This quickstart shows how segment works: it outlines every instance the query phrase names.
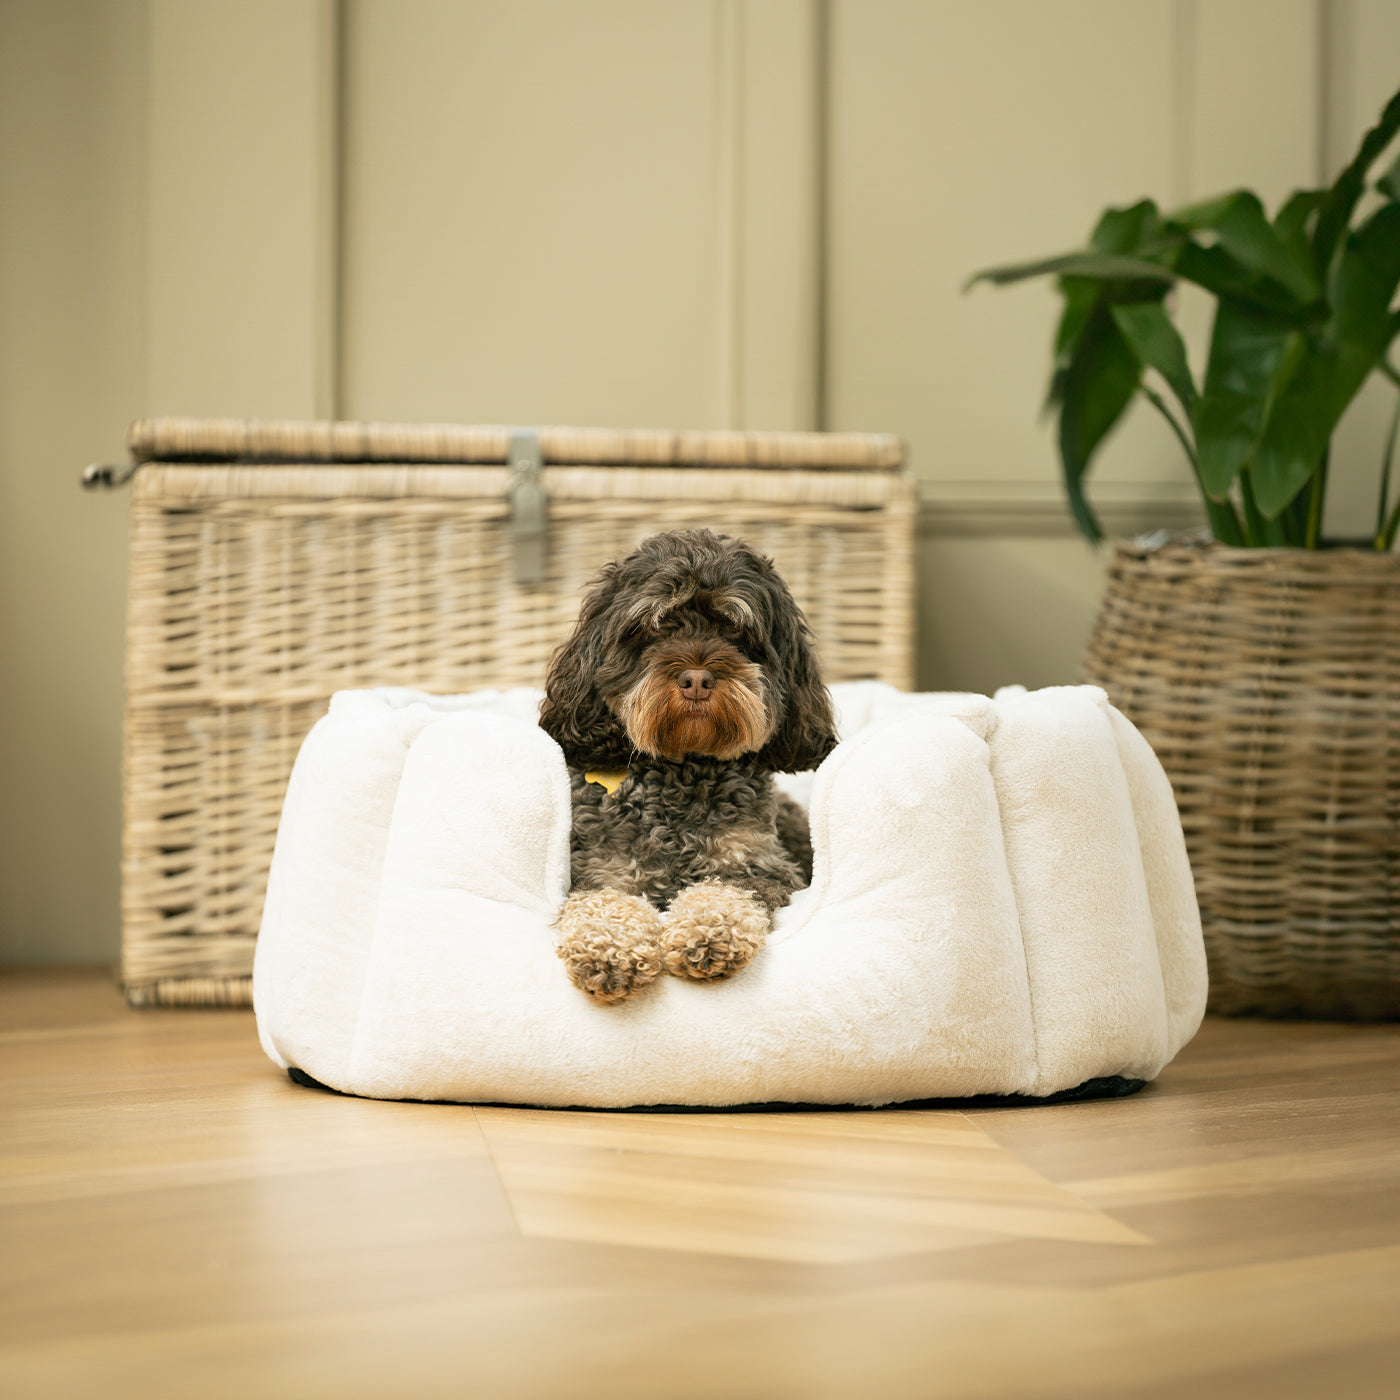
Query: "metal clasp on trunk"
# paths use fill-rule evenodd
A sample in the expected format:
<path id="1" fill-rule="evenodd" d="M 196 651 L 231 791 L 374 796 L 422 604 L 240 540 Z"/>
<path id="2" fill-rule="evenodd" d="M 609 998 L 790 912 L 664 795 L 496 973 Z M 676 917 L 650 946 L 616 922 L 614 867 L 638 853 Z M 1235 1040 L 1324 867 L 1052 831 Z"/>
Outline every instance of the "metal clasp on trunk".
<path id="1" fill-rule="evenodd" d="M 542 477 L 542 451 L 538 430 L 518 429 L 511 432 L 508 459 L 511 472 L 507 493 L 511 509 L 515 564 L 515 582 L 520 585 L 537 585 L 545 580 L 546 564 L 548 500 Z"/>
<path id="2" fill-rule="evenodd" d="M 91 464 L 85 468 L 81 478 L 81 484 L 84 489 L 115 488 L 125 485 L 135 473 L 138 464 L 111 465 L 107 464 Z"/>

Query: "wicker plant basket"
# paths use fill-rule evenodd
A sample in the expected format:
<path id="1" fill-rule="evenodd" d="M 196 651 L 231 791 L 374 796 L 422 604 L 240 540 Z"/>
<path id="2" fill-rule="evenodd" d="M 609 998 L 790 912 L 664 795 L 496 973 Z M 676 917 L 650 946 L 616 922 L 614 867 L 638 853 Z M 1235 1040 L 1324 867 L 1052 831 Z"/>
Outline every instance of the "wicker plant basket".
<path id="1" fill-rule="evenodd" d="M 1082 678 L 1101 685 L 1155 746 L 1176 790 L 1200 900 L 1211 973 L 1211 1009 L 1223 1013 L 1378 1019 L 1400 1016 L 1400 557 L 1356 549 L 1322 551 L 1237 549 L 1177 542 L 1158 549 L 1120 543 L 1110 566 L 1106 594 L 1083 664 Z"/>
<path id="2" fill-rule="evenodd" d="M 573 623 L 582 586 L 600 565 L 658 529 L 704 525 L 744 537 L 774 558 L 815 629 L 828 679 L 911 683 L 914 491 L 897 438 L 855 434 L 621 432 L 562 428 L 515 435 L 505 428 L 162 420 L 136 424 L 130 438 L 135 461 L 128 631 L 122 979 L 133 1004 L 247 1003 L 252 955 L 285 782 L 301 740 L 337 689 L 395 684 L 440 692 L 541 684 L 548 658 Z"/>

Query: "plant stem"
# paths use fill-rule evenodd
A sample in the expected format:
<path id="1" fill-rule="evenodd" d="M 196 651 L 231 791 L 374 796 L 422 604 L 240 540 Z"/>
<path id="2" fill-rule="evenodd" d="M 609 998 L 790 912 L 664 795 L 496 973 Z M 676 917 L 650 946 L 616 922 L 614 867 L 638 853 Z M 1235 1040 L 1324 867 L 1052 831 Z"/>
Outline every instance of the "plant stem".
<path id="1" fill-rule="evenodd" d="M 1286 545 L 1287 541 L 1282 525 L 1276 520 L 1271 522 L 1265 518 L 1259 508 L 1254 495 L 1249 468 L 1247 466 L 1240 471 L 1239 480 L 1244 511 L 1247 544 L 1259 547 L 1277 547 Z"/>
<path id="2" fill-rule="evenodd" d="M 1180 443 L 1190 463 L 1201 493 L 1213 537 L 1222 544 L 1238 547 L 1244 543 L 1244 535 L 1233 505 L 1230 501 L 1216 501 L 1207 492 L 1201 477 L 1197 455 L 1191 442 L 1159 393 L 1144 383 L 1140 387 L 1141 391 L 1165 419 Z"/>
<path id="3" fill-rule="evenodd" d="M 1384 548 L 1381 542 L 1385 535 L 1389 502 L 1389 491 L 1398 429 L 1400 429 L 1400 396 L 1397 396 L 1395 409 L 1392 415 L 1383 454 L 1376 527 L 1376 548 Z"/>
<path id="4" fill-rule="evenodd" d="M 1233 504 L 1228 500 L 1217 502 L 1203 492 L 1203 497 L 1212 534 L 1217 541 L 1228 546 L 1239 547 L 1244 544 L 1244 533 Z"/>
<path id="5" fill-rule="evenodd" d="M 1311 479 L 1307 528 L 1303 547 L 1312 550 L 1319 548 L 1320 531 L 1330 460 L 1330 446 L 1324 452 L 1321 460 Z"/>
<path id="6" fill-rule="evenodd" d="M 1389 552 L 1393 547 L 1396 539 L 1397 531 L 1400 531 L 1400 501 L 1398 501 L 1389 519 L 1376 543 L 1376 547 L 1383 552 Z"/>
<path id="7" fill-rule="evenodd" d="M 1280 518 L 1283 523 L 1288 540 L 1291 545 L 1302 547 L 1306 536 L 1309 505 L 1307 493 L 1300 491 L 1281 514 Z"/>

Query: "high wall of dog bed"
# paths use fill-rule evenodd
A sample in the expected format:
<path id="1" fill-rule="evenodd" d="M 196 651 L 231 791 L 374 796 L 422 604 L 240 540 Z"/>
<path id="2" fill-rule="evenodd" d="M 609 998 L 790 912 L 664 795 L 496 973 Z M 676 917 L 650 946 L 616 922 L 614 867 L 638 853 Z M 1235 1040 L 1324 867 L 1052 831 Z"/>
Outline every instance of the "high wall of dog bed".
<path id="1" fill-rule="evenodd" d="M 875 682 L 833 687 L 843 740 L 816 773 L 783 782 L 810 810 L 815 865 L 813 883 L 780 912 L 766 947 L 739 976 L 711 984 L 664 977 L 629 1003 L 601 1006 L 571 986 L 555 953 L 551 920 L 568 890 L 570 799 L 563 754 L 535 723 L 535 690 L 439 698 L 398 690 L 342 692 L 305 741 L 288 788 L 255 963 L 254 998 L 263 1045 L 274 1061 L 345 1093 L 377 1097 L 612 1108 L 654 1104 L 710 1106 L 772 1102 L 867 1104 L 986 1094 L 1049 1096 L 1102 1077 L 1151 1080 L 1198 1028 L 1206 995 L 1205 959 L 1193 886 L 1171 788 L 1147 743 L 1093 686 L 969 695 L 907 695 Z"/>

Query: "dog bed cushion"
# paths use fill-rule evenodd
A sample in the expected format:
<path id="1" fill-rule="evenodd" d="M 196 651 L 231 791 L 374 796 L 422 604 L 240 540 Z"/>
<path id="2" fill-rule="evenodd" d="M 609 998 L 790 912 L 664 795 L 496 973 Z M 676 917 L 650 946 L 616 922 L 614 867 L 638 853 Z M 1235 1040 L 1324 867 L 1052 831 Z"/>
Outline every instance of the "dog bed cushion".
<path id="1" fill-rule="evenodd" d="M 342 1092 L 374 1097 L 612 1108 L 658 1104 L 714 1106 L 769 1102 L 864 1104 L 987 1094 L 1049 1096 L 1102 1077 L 1151 1080 L 1198 1028 L 1206 993 L 1205 959 L 1193 885 L 1171 788 L 1148 744 L 1096 687 L 1000 691 L 997 697 L 905 694 L 877 682 L 832 687 L 843 739 L 816 772 L 781 781 L 810 810 L 814 881 L 779 912 L 765 949 L 735 978 L 705 984 L 665 976 L 622 1005 L 599 1005 L 571 985 L 554 951 L 553 919 L 569 888 L 570 790 L 562 751 L 536 724 L 539 691 L 487 692 L 449 699 L 393 689 L 341 692 L 304 742 L 286 794 L 255 963 L 254 998 L 262 1044 L 276 1063 Z"/>

